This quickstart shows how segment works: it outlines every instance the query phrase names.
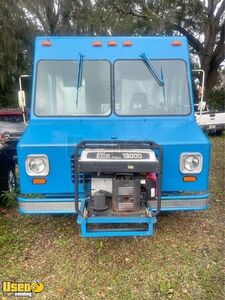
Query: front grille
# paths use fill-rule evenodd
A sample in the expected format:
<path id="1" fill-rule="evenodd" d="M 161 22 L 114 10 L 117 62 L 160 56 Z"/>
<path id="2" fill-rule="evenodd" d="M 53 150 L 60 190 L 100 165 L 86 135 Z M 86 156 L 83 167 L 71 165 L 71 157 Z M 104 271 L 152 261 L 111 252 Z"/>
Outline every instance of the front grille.
<path id="1" fill-rule="evenodd" d="M 161 208 L 165 210 L 165 209 L 174 208 L 183 208 L 184 210 L 188 208 L 188 209 L 192 208 L 196 208 L 209 205 L 209 201 L 211 201 L 207 198 L 205 199 L 190 199 L 186 200 L 182 199 L 164 200 L 161 201 Z M 150 200 L 149 203 L 152 209 L 156 209 L 157 205 L 157 201 L 155 200 Z"/>
<path id="2" fill-rule="evenodd" d="M 71 179 L 74 184 L 74 175 L 75 171 L 74 160 L 74 155 L 72 155 L 70 160 L 71 168 Z M 78 176 L 78 182 L 79 184 L 83 183 L 84 176 L 83 173 L 79 173 Z M 91 180 L 91 176 L 90 175 L 86 175 L 85 178 L 86 178 L 86 182 Z"/>
<path id="3" fill-rule="evenodd" d="M 71 170 L 71 177 L 73 183 L 74 181 L 74 173 L 75 169 L 74 164 L 74 155 L 72 155 L 70 160 Z"/>

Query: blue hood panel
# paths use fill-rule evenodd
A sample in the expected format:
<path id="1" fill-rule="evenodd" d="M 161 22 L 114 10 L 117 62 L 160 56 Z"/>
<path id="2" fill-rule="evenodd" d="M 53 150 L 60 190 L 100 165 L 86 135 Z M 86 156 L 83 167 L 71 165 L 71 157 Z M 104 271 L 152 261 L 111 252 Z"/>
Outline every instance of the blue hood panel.
<path id="1" fill-rule="evenodd" d="M 106 118 L 96 118 L 92 119 L 88 118 L 84 119 L 53 119 L 32 121 L 22 139 L 20 143 L 23 146 L 35 144 L 46 145 L 50 144 L 50 146 L 75 143 L 81 140 L 109 140 L 116 137 L 119 140 L 153 140 L 161 145 L 182 144 L 207 144 L 209 143 L 207 139 L 192 117 L 165 117 L 140 119 L 138 118 Z"/>
<path id="2" fill-rule="evenodd" d="M 193 117 L 173 117 L 131 118 L 119 118 L 112 116 L 109 118 L 58 119 L 54 118 L 50 119 L 46 119 L 32 120 L 20 141 L 18 145 L 20 176 L 22 193 L 38 193 L 42 194 L 61 193 L 73 193 L 73 183 L 71 179 L 71 158 L 76 144 L 83 140 L 94 140 L 98 141 L 115 139 L 120 140 L 136 141 L 141 140 L 151 140 L 163 146 L 163 177 L 162 192 L 183 191 L 200 191 L 207 190 L 208 186 L 208 178 L 210 143 L 196 123 Z M 48 154 L 50 165 L 50 173 L 47 177 L 47 183 L 42 186 L 34 186 L 31 181 L 32 178 L 26 175 L 25 166 L 25 159 L 28 154 Z M 184 183 L 179 168 L 179 160 L 181 152 L 202 152 L 204 164 L 203 171 L 197 175 L 198 179 L 197 182 L 189 183 Z"/>

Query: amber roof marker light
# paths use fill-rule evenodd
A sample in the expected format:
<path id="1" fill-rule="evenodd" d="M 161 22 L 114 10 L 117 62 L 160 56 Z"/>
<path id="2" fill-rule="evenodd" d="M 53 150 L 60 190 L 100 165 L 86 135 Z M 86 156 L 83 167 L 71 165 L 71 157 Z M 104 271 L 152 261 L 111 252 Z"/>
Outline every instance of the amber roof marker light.
<path id="1" fill-rule="evenodd" d="M 171 42 L 171 45 L 176 47 L 177 46 L 181 46 L 182 44 L 182 42 L 178 40 L 175 40 Z"/>
<path id="2" fill-rule="evenodd" d="M 124 41 L 123 44 L 123 46 L 128 47 L 132 46 L 134 44 L 130 41 Z"/>
<path id="3" fill-rule="evenodd" d="M 102 45 L 103 47 L 102 42 L 98 41 L 93 41 L 92 44 L 93 47 L 102 47 Z"/>
<path id="4" fill-rule="evenodd" d="M 46 40 L 45 40 L 41 42 L 41 46 L 47 47 L 51 47 L 52 46 L 52 42 L 48 39 Z"/>
<path id="5" fill-rule="evenodd" d="M 108 43 L 108 46 L 114 47 L 117 46 L 117 42 L 115 41 L 108 41 L 107 45 Z"/>

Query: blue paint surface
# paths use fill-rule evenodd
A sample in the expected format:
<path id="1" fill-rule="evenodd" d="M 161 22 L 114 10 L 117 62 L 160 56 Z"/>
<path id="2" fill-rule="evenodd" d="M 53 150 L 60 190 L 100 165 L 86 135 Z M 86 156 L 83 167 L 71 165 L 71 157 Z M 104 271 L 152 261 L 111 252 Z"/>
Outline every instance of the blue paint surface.
<path id="1" fill-rule="evenodd" d="M 74 151 L 74 146 L 79 142 L 83 140 L 110 140 L 112 136 L 120 140 L 152 140 L 163 146 L 163 180 L 162 191 L 166 192 L 171 191 L 202 191 L 207 190 L 208 182 L 210 144 L 202 131 L 195 122 L 194 118 L 190 116 L 186 117 L 166 117 L 132 118 L 121 118 L 115 117 L 85 119 L 85 120 L 76 119 L 46 120 L 32 120 L 19 144 L 18 149 L 20 169 L 21 193 L 39 193 L 43 194 L 60 193 L 72 193 L 74 189 L 73 183 L 71 179 L 71 157 Z M 50 165 L 50 172 L 47 178 L 47 184 L 40 186 L 34 186 L 30 177 L 26 174 L 24 162 L 28 154 L 48 154 Z M 198 180 L 195 182 L 183 182 L 183 175 L 180 171 L 179 164 L 180 154 L 184 152 L 198 152 L 202 153 L 204 162 L 202 172 L 197 175 Z"/>

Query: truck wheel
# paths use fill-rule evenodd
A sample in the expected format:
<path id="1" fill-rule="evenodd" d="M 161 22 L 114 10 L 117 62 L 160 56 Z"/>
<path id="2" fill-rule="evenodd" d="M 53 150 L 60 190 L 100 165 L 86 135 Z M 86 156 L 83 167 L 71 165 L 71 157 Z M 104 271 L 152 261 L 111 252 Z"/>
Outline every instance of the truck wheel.
<path id="1" fill-rule="evenodd" d="M 17 180 L 15 172 L 15 168 L 12 166 L 8 168 L 1 180 L 0 185 L 0 194 L 1 196 L 1 192 L 5 191 L 9 191 L 11 192 L 15 191 L 15 190 L 17 186 Z"/>
<path id="2" fill-rule="evenodd" d="M 13 192 L 14 192 L 17 186 L 17 180 L 15 172 L 15 169 L 14 168 L 10 168 L 8 171 L 7 182 L 7 187 L 8 191 Z"/>

